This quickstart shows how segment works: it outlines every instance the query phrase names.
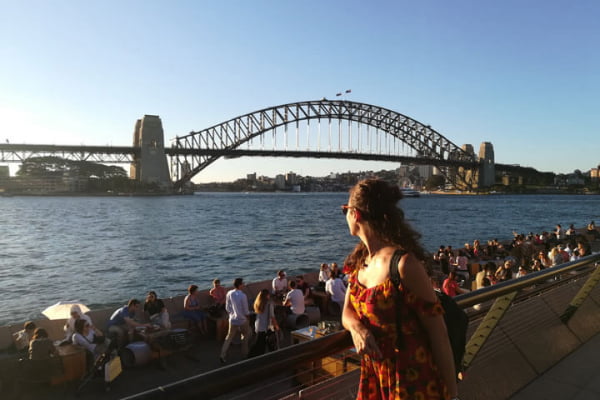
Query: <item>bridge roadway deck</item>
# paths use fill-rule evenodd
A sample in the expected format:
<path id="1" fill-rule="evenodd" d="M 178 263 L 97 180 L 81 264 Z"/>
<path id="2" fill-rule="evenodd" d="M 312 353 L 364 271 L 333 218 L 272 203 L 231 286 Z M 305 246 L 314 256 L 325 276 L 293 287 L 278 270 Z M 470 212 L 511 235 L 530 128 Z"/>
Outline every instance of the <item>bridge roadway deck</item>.
<path id="1" fill-rule="evenodd" d="M 559 362 L 542 375 L 530 383 L 509 399 L 513 400 L 600 400 L 600 334 L 598 334 Z"/>

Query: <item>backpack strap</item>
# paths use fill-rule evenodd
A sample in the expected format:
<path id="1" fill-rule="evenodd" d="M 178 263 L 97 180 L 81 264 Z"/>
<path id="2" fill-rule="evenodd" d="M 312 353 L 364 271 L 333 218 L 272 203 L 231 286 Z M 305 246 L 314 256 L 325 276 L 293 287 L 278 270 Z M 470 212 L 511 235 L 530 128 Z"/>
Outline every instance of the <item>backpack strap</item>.
<path id="1" fill-rule="evenodd" d="M 408 252 L 402 249 L 397 249 L 392 256 L 390 261 L 389 268 L 389 273 L 390 279 L 394 285 L 395 288 L 397 289 L 401 282 L 401 280 L 398 269 L 399 260 Z"/>
<path id="2" fill-rule="evenodd" d="M 404 348 L 404 341 L 402 335 L 400 334 L 401 330 L 401 326 L 399 292 L 398 288 L 401 282 L 400 273 L 399 275 L 398 266 L 400 259 L 408 252 L 402 249 L 397 249 L 392 256 L 390 261 L 389 268 L 389 273 L 390 279 L 394 287 L 394 293 L 396 312 L 396 348 L 400 349 Z"/>

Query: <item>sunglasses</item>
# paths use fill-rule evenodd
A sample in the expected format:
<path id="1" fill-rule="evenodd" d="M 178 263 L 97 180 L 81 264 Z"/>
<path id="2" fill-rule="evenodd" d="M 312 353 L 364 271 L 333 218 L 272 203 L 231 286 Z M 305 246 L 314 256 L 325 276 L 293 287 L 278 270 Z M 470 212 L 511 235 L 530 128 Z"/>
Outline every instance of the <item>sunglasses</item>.
<path id="1" fill-rule="evenodd" d="M 343 204 L 342 206 L 341 204 L 341 208 L 343 215 L 346 215 L 349 209 L 354 208 L 354 207 L 346 205 L 348 204 Z"/>

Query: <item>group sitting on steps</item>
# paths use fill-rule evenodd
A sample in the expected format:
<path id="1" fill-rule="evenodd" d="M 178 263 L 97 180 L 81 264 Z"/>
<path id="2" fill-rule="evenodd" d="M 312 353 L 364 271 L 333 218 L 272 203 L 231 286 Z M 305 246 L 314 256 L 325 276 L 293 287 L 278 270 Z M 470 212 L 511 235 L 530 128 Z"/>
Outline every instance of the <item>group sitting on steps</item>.
<path id="1" fill-rule="evenodd" d="M 454 251 L 451 246 L 441 246 L 433 256 L 434 263 L 439 271 L 436 277 L 439 286 L 449 288 L 443 290 L 449 295 L 454 295 L 481 288 L 514 278 L 519 278 L 529 273 L 552 267 L 570 261 L 574 261 L 580 258 L 592 254 L 592 244 L 600 240 L 600 233 L 596 227 L 592 220 L 585 229 L 576 230 L 572 223 L 567 231 L 558 223 L 554 231 L 538 233 L 520 234 L 513 231 L 513 240 L 503 243 L 495 239 L 488 240 L 486 244 L 482 244 L 477 238 L 472 245 L 466 242 L 463 248 Z"/>

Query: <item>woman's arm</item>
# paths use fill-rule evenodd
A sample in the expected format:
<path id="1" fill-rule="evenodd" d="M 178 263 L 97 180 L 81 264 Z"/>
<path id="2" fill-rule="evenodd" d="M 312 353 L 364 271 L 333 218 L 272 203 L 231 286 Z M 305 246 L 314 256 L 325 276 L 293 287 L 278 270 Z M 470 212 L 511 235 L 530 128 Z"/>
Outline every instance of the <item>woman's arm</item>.
<path id="1" fill-rule="evenodd" d="M 428 335 L 431 344 L 434 361 L 437 366 L 442 378 L 446 384 L 450 397 L 456 397 L 458 391 L 456 381 L 456 373 L 454 365 L 453 354 L 450 344 L 445 323 L 442 315 L 432 316 L 426 316 L 419 314 L 419 318 Z M 399 271 L 403 284 L 409 290 L 419 298 L 429 302 L 437 302 L 438 300 L 424 268 L 419 260 L 409 253 L 402 258 L 399 263 Z"/>
<path id="2" fill-rule="evenodd" d="M 357 352 L 360 354 L 367 354 L 377 359 L 381 359 L 382 355 L 373 335 L 364 325 L 360 320 L 354 308 L 349 299 L 350 297 L 350 290 L 347 290 L 346 293 L 342 315 L 342 324 L 351 334 L 353 342 Z"/>

